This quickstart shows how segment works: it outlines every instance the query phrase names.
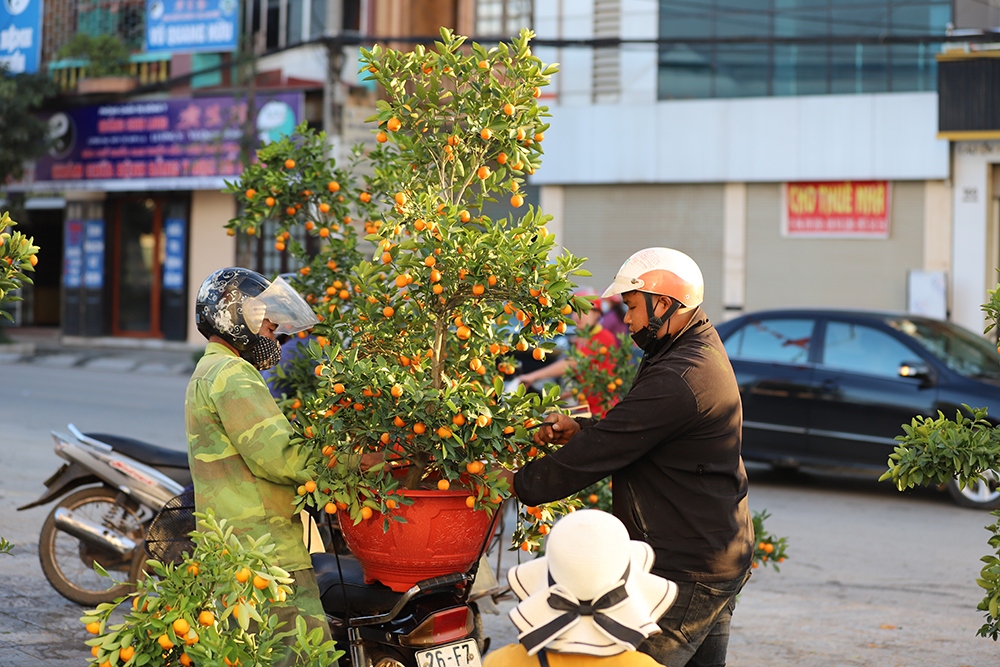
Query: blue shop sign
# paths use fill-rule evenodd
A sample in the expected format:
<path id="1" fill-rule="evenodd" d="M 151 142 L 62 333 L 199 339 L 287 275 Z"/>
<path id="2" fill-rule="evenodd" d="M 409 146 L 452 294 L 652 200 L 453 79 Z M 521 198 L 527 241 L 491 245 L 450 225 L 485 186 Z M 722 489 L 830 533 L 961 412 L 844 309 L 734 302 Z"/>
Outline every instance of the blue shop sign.
<path id="1" fill-rule="evenodd" d="M 65 225 L 64 244 L 63 283 L 66 288 L 76 289 L 81 286 L 84 266 L 83 235 L 84 223 L 80 220 L 66 220 Z"/>
<path id="2" fill-rule="evenodd" d="M 37 72 L 40 64 L 42 33 L 42 0 L 0 0 L 0 66 L 4 66 L 8 72 L 13 74 Z"/>
<path id="3" fill-rule="evenodd" d="M 85 220 L 84 243 L 84 267 L 83 284 L 86 289 L 103 289 L 104 267 L 105 237 L 104 232 L 104 221 L 99 219 Z"/>
<path id="4" fill-rule="evenodd" d="M 162 287 L 167 290 L 182 291 L 184 286 L 185 234 L 185 220 L 181 218 L 168 218 L 165 222 L 164 228 L 165 244 L 165 257 L 163 265 Z"/>
<path id="5" fill-rule="evenodd" d="M 146 52 L 227 52 L 236 50 L 237 36 L 238 0 L 146 0 Z"/>

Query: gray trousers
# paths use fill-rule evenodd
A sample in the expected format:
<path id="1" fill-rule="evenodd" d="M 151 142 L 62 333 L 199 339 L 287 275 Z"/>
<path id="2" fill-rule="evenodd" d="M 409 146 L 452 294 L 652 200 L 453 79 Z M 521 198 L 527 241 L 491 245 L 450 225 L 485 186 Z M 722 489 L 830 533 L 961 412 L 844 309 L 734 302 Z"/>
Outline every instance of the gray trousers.
<path id="1" fill-rule="evenodd" d="M 749 570 L 744 576 L 730 581 L 706 583 L 678 582 L 678 597 L 675 603 L 658 622 L 663 633 L 649 637 L 638 650 L 647 654 L 666 667 L 725 667 L 731 618 L 736 602 L 736 597 L 750 576 Z"/>

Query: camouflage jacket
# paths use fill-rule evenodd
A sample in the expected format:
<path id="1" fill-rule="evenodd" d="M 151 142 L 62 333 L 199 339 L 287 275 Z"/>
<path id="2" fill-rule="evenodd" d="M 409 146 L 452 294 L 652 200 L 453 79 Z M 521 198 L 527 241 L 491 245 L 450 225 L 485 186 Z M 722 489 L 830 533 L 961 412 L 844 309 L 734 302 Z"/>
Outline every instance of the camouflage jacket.
<path id="1" fill-rule="evenodd" d="M 292 427 L 277 406 L 259 372 L 227 347 L 217 343 L 208 343 L 205 353 L 198 363 L 187 388 L 185 410 L 189 462 L 194 483 L 196 508 L 201 511 L 210 506 L 218 518 L 226 518 L 238 536 L 250 535 L 256 538 L 268 532 L 276 545 L 276 565 L 290 572 L 311 567 L 310 557 L 302 538 L 302 526 L 293 505 L 297 485 L 309 480 L 307 450 L 291 443 Z"/>

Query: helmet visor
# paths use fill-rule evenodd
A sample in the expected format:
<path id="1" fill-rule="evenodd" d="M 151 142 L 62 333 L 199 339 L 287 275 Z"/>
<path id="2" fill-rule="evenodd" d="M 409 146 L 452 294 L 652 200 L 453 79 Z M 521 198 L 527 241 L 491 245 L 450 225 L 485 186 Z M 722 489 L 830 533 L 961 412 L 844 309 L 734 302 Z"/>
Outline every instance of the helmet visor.
<path id="1" fill-rule="evenodd" d="M 254 334 L 258 333 L 265 317 L 277 325 L 275 335 L 290 335 L 313 327 L 318 321 L 316 315 L 303 297 L 281 277 L 277 277 L 265 290 L 255 297 L 247 297 L 243 303 L 243 315 L 248 327 Z"/>
<path id="2" fill-rule="evenodd" d="M 614 295 L 621 294 L 631 291 L 641 289 L 644 281 L 617 274 L 612 283 L 604 292 L 601 296 L 602 299 L 606 299 Z"/>

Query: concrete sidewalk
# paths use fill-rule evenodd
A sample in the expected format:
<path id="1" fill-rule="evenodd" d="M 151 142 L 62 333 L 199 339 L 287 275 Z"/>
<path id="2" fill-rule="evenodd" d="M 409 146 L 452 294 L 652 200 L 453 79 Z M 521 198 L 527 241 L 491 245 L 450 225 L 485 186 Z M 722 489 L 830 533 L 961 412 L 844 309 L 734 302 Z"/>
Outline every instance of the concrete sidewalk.
<path id="1" fill-rule="evenodd" d="M 35 327 L 6 327 L 2 330 L 9 342 L 0 344 L 0 363 L 35 364 L 48 367 L 79 368 L 108 372 L 139 373 L 157 375 L 186 375 L 192 372 L 203 346 L 152 339 L 109 337 L 79 337 L 62 335 L 57 328 Z"/>

